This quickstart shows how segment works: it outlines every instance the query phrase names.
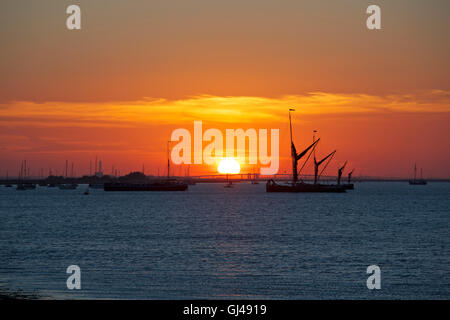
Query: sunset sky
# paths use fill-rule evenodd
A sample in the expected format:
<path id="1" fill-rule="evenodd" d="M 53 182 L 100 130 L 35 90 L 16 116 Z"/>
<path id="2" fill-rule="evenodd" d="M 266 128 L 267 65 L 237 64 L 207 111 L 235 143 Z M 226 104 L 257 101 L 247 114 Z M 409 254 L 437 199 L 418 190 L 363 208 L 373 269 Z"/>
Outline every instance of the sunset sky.
<path id="1" fill-rule="evenodd" d="M 38 1 L 2 0 L 0 4 L 0 176 L 17 174 L 21 160 L 26 159 L 35 175 L 40 168 L 61 173 L 66 159 L 74 163 L 77 174 L 89 173 L 89 160 L 102 159 L 105 173 L 110 173 L 112 166 L 124 173 L 146 167 L 147 173 L 165 173 L 166 143 L 174 129 L 185 128 L 193 131 L 193 120 L 202 120 L 204 128 L 280 129 L 281 173 L 289 170 L 289 150 L 288 109 L 294 105 L 294 138 L 299 150 L 311 142 L 314 129 L 322 139 L 317 153 L 324 155 L 337 148 L 337 153 L 328 173 L 334 175 L 338 165 L 348 160 L 356 175 L 403 177 L 411 176 L 415 161 L 427 177 L 450 178 L 450 41 L 450 0 L 407 0 L 385 1 L 333 0 L 309 1 L 293 0 L 106 0 L 82 1 L 42 0 Z M 66 7 L 71 4 L 79 4 L 82 12 L 82 30 L 69 31 L 66 27 Z M 369 4 L 379 4 L 382 14 L 382 30 L 371 31 L 366 28 L 366 9 Z M 215 167 L 191 166 L 191 174 L 216 173 Z M 184 173 L 182 168 L 175 168 L 175 173 Z"/>

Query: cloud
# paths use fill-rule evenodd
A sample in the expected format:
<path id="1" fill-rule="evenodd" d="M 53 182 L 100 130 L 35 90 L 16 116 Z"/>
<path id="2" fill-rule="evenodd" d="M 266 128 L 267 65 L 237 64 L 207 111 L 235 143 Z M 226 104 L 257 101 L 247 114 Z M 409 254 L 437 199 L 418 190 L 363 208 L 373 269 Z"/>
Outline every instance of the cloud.
<path id="1" fill-rule="evenodd" d="M 154 99 L 147 98 L 139 101 L 102 103 L 82 103 L 50 102 L 38 103 L 27 101 L 19 101 L 0 105 L 0 122 L 2 126 L 64 127 L 118 128 L 137 127 L 152 125 L 173 125 L 200 120 L 213 123 L 270 123 L 285 122 L 287 109 L 294 106 L 298 115 L 336 115 L 357 114 L 421 113 L 450 113 L 450 91 L 435 90 L 411 94 L 391 95 L 381 96 L 362 94 L 343 94 L 320 92 L 314 92 L 303 95 L 290 95 L 277 98 L 234 96 L 218 96 L 200 95 L 178 100 Z"/>

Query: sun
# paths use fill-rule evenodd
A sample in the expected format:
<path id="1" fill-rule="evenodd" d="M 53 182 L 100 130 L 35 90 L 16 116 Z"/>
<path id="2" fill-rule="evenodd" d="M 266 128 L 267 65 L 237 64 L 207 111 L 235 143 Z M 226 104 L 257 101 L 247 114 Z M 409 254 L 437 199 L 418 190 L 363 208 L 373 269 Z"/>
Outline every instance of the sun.
<path id="1" fill-rule="evenodd" d="M 233 158 L 225 158 L 219 162 L 218 168 L 218 172 L 224 174 L 238 174 L 240 171 L 240 165 L 238 161 L 237 161 Z"/>

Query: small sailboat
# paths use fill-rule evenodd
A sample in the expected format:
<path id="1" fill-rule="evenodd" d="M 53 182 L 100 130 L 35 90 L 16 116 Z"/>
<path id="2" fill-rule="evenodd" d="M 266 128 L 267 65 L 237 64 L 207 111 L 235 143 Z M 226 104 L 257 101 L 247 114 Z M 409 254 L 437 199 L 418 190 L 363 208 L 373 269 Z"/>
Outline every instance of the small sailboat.
<path id="1" fill-rule="evenodd" d="M 10 187 L 8 188 L 12 187 L 12 184 L 8 183 L 7 183 L 6 182 L 5 187 Z M 7 172 L 7 175 L 6 180 L 9 181 L 9 172 Z"/>
<path id="2" fill-rule="evenodd" d="M 26 160 L 23 160 L 22 163 L 21 167 L 20 176 L 19 174 L 20 181 L 17 185 L 16 190 L 21 190 L 19 191 L 28 190 L 32 190 L 36 189 L 36 185 L 32 183 L 26 182 L 22 182 L 24 178 L 25 179 L 26 179 L 28 170 L 27 171 L 27 167 Z"/>
<path id="3" fill-rule="evenodd" d="M 223 187 L 226 188 L 233 188 L 232 180 L 231 182 L 229 179 L 228 173 L 226 176 L 227 182 L 225 186 Z"/>
<path id="4" fill-rule="evenodd" d="M 417 168 L 415 163 L 414 168 L 414 178 L 411 180 L 409 180 L 409 184 L 412 185 L 426 185 L 427 183 L 427 181 L 423 179 L 422 168 L 421 171 L 420 178 L 418 179 L 416 178 Z"/>

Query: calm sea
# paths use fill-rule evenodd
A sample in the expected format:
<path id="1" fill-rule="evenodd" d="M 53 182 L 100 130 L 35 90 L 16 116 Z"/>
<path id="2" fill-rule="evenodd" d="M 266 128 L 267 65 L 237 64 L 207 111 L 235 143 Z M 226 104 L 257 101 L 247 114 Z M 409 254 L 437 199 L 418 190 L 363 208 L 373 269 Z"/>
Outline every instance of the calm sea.
<path id="1" fill-rule="evenodd" d="M 0 187 L 0 290 L 16 290 L 53 298 L 195 299 L 200 298 L 223 299 L 233 298 L 278 299 L 450 299 L 450 183 L 430 183 L 425 187 L 392 182 L 388 183 L 356 183 L 356 190 L 341 194 L 267 194 L 264 185 L 238 184 L 229 189 L 220 184 L 200 184 L 189 187 L 189 191 L 176 193 L 136 192 L 111 193 L 92 189 L 89 195 L 83 195 L 85 185 L 73 190 L 39 187 L 35 190 L 17 191 L 13 188 Z M 66 286 L 66 268 L 74 264 L 81 268 L 81 290 L 68 290 Z M 381 269 L 381 290 L 367 290 L 368 265 L 378 265 Z"/>

